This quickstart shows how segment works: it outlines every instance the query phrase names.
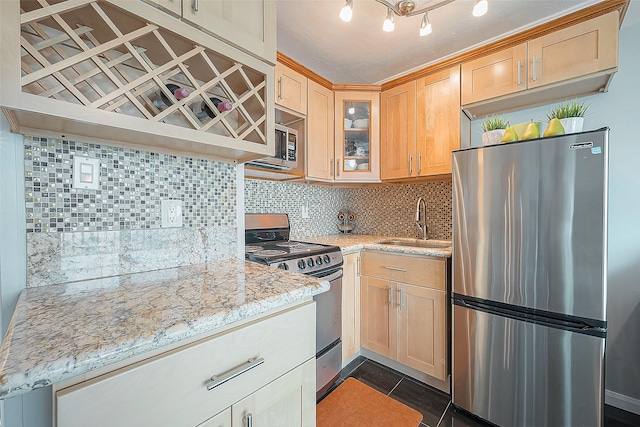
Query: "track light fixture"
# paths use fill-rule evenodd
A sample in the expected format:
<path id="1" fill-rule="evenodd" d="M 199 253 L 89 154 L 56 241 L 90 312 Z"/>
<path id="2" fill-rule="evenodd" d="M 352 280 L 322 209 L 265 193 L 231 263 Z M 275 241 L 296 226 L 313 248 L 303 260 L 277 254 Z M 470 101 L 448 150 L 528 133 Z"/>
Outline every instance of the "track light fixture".
<path id="1" fill-rule="evenodd" d="M 353 0 L 346 0 L 346 2 L 345 6 L 341 9 L 340 16 L 341 19 L 346 22 L 350 22 L 352 17 Z"/>
<path id="2" fill-rule="evenodd" d="M 432 27 L 430 22 L 428 18 L 428 12 L 425 12 L 424 16 L 421 23 L 420 30 L 419 32 L 420 36 L 424 36 L 430 34 L 432 31 Z"/>
<path id="3" fill-rule="evenodd" d="M 453 2 L 455 0 L 444 0 L 432 5 L 416 10 L 416 1 L 408 0 L 403 0 L 393 4 L 386 0 L 374 0 L 382 4 L 387 7 L 387 14 L 383 24 L 383 31 L 390 32 L 394 30 L 394 15 L 403 16 L 407 17 L 417 15 L 424 14 L 420 26 L 419 36 L 429 35 L 432 31 L 432 27 L 428 17 L 428 12 L 439 8 Z M 349 22 L 352 16 L 353 0 L 347 0 L 340 13 L 340 17 L 344 22 Z M 488 0 L 477 0 L 473 10 L 473 16 L 482 16 L 488 11 Z"/>
<path id="4" fill-rule="evenodd" d="M 482 16 L 487 13 L 488 8 L 488 4 L 487 0 L 477 0 L 476 4 L 474 5 L 473 12 L 473 16 L 478 17 Z"/>
<path id="5" fill-rule="evenodd" d="M 385 32 L 391 32 L 393 31 L 395 26 L 394 21 L 394 17 L 390 7 L 389 7 L 385 21 L 384 19 L 383 27 L 382 27 Z"/>

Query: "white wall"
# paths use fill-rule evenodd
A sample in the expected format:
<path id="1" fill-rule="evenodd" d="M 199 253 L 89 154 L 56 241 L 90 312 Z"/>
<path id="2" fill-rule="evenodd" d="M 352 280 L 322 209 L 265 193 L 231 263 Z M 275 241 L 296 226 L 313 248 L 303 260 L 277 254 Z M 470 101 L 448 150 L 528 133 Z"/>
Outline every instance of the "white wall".
<path id="1" fill-rule="evenodd" d="M 608 331 L 606 355 L 606 375 L 607 403 L 635 412 L 640 414 L 640 316 L 640 102 L 640 8 L 640 1 L 634 0 L 630 4 L 620 32 L 619 71 L 614 77 L 607 93 L 583 98 L 590 106 L 585 122 L 585 131 L 606 126 L 610 127 L 608 277 L 609 294 L 608 299 Z M 506 114 L 513 124 L 534 120 L 544 120 L 550 108 L 545 106 Z M 472 146 L 481 145 L 479 121 L 472 123 Z"/>
<path id="2" fill-rule="evenodd" d="M 0 113 L 0 282 L 0 327 L 3 337 L 9 323 L 19 295 L 26 285 L 26 231 L 24 189 L 24 153 L 22 136 L 10 133 L 8 124 L 4 116 Z M 6 400 L 0 404 L 2 425 L 6 427 L 31 427 L 50 426 L 51 400 L 51 388 L 47 387 L 38 391 Z"/>

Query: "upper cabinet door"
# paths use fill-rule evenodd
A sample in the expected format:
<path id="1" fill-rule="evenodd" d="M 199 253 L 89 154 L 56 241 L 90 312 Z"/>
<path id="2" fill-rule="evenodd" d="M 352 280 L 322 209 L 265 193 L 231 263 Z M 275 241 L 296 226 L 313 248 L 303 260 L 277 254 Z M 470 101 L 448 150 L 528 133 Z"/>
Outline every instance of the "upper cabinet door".
<path id="1" fill-rule="evenodd" d="M 145 0 L 153 5 L 166 10 L 180 17 L 182 13 L 182 0 Z"/>
<path id="2" fill-rule="evenodd" d="M 307 102 L 308 78 L 280 63 L 276 63 L 275 72 L 275 81 L 276 85 L 275 92 L 275 100 L 276 104 L 306 115 L 307 111 Z"/>
<path id="3" fill-rule="evenodd" d="M 462 64 L 462 101 L 463 105 L 517 92 L 527 88 L 527 42 Z"/>
<path id="4" fill-rule="evenodd" d="M 380 166 L 380 92 L 361 91 L 335 92 L 335 114 L 336 118 L 335 131 L 335 181 L 360 181 L 379 180 Z"/>
<path id="5" fill-rule="evenodd" d="M 306 147 L 307 163 L 306 173 L 308 178 L 321 179 L 328 180 L 332 178 L 334 147 L 334 98 L 333 91 L 324 87 L 313 81 L 309 80 L 308 85 L 308 111 L 306 123 L 307 125 L 307 143 Z"/>
<path id="6" fill-rule="evenodd" d="M 615 11 L 596 18 L 556 32 L 529 41 L 529 74 L 528 87 L 532 88 L 557 82 L 617 67 L 618 61 L 618 35 L 619 13 Z"/>
<path id="7" fill-rule="evenodd" d="M 381 180 L 410 177 L 417 172 L 416 137 L 416 81 L 412 81 L 382 92 L 381 97 L 381 164 L 380 168 Z"/>
<path id="8" fill-rule="evenodd" d="M 183 0 L 182 10 L 184 19 L 190 22 L 239 48 L 272 64 L 276 64 L 276 0 Z M 160 4 L 169 2 L 171 0 L 159 0 Z"/>
<path id="9" fill-rule="evenodd" d="M 460 93 L 460 66 L 454 66 L 449 69 L 435 73 L 419 79 L 417 83 L 417 145 L 418 157 L 417 174 L 421 176 L 447 174 L 451 173 L 451 152 L 460 148 L 461 124 Z"/>

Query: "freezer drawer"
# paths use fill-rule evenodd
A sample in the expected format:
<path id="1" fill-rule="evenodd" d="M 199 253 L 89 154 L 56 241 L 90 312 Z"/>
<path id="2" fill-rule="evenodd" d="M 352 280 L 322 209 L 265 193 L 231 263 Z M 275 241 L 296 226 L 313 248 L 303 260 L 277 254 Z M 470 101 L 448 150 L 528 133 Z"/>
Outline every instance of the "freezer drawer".
<path id="1" fill-rule="evenodd" d="M 605 339 L 597 337 L 544 326 L 454 305 L 453 310 L 454 345 L 453 352 L 453 404 L 499 426 L 603 426 L 604 364 L 604 351 Z"/>

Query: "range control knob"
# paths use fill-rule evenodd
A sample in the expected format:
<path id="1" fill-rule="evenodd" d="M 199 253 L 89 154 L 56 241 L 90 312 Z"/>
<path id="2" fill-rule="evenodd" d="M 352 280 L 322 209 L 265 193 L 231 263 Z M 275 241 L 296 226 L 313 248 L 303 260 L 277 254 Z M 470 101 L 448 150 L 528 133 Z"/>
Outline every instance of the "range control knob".
<path id="1" fill-rule="evenodd" d="M 280 263 L 278 266 L 279 269 L 288 270 L 289 268 L 287 264 L 285 263 Z"/>
<path id="2" fill-rule="evenodd" d="M 311 258 L 310 257 L 307 261 L 308 268 L 309 266 L 310 268 L 314 266 L 314 260 Z"/>
<path id="3" fill-rule="evenodd" d="M 315 261 L 316 263 L 316 265 L 322 265 L 323 263 L 322 257 L 320 256 L 318 256 Z"/>
<path id="4" fill-rule="evenodd" d="M 298 261 L 298 266 L 300 270 L 301 268 L 301 270 L 306 268 L 306 264 L 304 260 L 300 259 L 302 260 Z"/>
<path id="5" fill-rule="evenodd" d="M 325 264 L 329 264 L 330 263 L 330 259 L 329 255 L 324 255 L 324 262 Z"/>

